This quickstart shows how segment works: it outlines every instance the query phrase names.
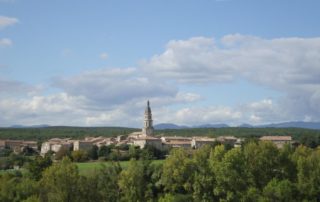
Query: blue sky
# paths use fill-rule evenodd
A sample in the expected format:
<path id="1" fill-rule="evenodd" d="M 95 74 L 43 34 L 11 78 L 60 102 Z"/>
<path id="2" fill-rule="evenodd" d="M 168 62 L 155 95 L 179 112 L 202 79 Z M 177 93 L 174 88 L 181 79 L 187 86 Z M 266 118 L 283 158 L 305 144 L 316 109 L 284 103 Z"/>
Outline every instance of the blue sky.
<path id="1" fill-rule="evenodd" d="M 151 100 L 155 123 L 168 122 L 190 125 L 209 123 L 227 123 L 233 125 L 244 123 L 259 124 L 275 122 L 300 120 L 309 121 L 320 121 L 320 29 L 318 25 L 320 2 L 296 0 L 292 1 L 214 0 L 194 1 L 81 1 L 0 0 L 0 111 L 2 115 L 0 119 L 0 126 L 9 126 L 13 124 L 33 125 L 38 124 L 91 126 L 102 125 L 133 126 L 139 128 L 142 124 L 142 113 L 147 99 Z"/>

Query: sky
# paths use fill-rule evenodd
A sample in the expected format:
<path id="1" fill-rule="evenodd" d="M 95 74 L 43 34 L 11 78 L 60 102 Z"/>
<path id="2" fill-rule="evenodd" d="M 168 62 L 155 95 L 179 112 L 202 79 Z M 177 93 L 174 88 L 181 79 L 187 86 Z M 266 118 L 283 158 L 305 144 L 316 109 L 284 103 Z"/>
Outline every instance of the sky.
<path id="1" fill-rule="evenodd" d="M 316 0 L 186 0 L 157 1 L 139 0 L 134 1 L 84 0 L 80 1 L 68 0 L 45 1 L 41 0 L 0 0 L 0 127 L 15 125 L 37 125 L 41 124 L 79 126 L 109 126 L 142 127 L 144 110 L 147 100 L 150 100 L 155 124 L 164 123 L 172 123 L 191 126 L 205 124 L 225 123 L 234 126 L 246 123 L 254 125 L 292 121 L 320 121 L 320 1 Z"/>

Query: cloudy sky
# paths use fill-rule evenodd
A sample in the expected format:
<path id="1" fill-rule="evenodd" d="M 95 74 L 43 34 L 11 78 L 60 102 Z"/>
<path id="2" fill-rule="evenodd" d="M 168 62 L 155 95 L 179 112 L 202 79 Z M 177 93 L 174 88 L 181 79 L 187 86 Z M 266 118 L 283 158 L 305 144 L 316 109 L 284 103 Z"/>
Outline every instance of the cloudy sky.
<path id="1" fill-rule="evenodd" d="M 10 126 L 14 124 L 31 125 L 43 124 L 85 126 L 118 126 L 141 127 L 144 108 L 148 98 L 151 102 L 155 123 L 173 123 L 187 125 L 194 125 L 210 123 L 226 123 L 232 125 L 247 123 L 254 125 L 287 121 L 320 121 L 320 1 L 316 0 L 224 0 L 120 1 L 97 0 L 93 1 L 57 0 L 53 1 L 33 0 L 0 0 L 0 127 Z"/>

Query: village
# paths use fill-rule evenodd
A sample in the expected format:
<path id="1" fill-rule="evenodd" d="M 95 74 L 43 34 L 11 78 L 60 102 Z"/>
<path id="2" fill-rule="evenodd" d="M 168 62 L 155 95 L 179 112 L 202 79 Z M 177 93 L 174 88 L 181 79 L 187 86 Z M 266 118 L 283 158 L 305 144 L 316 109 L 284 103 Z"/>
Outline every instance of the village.
<path id="1" fill-rule="evenodd" d="M 138 146 L 141 150 L 147 146 L 151 146 L 162 151 L 167 151 L 174 148 L 197 149 L 204 145 L 218 143 L 230 145 L 232 147 L 240 147 L 244 139 L 233 136 L 206 137 L 202 136 L 187 137 L 179 136 L 165 136 L 165 134 L 155 136 L 154 134 L 153 121 L 150 103 L 148 100 L 144 115 L 144 126 L 140 132 L 134 132 L 127 135 L 119 135 L 115 137 L 86 137 L 83 139 L 59 138 L 54 138 L 44 141 L 39 148 L 37 141 L 9 140 L 0 140 L 0 149 L 6 148 L 11 149 L 15 152 L 18 153 L 22 151 L 26 148 L 31 148 L 39 153 L 43 156 L 49 152 L 57 153 L 60 149 L 66 149 L 75 151 L 82 150 L 88 150 L 95 146 L 99 147 L 113 145 L 115 146 L 128 145 Z M 260 137 L 260 141 L 272 141 L 278 148 L 282 148 L 284 144 L 292 144 L 293 142 L 291 136 L 264 136 Z"/>

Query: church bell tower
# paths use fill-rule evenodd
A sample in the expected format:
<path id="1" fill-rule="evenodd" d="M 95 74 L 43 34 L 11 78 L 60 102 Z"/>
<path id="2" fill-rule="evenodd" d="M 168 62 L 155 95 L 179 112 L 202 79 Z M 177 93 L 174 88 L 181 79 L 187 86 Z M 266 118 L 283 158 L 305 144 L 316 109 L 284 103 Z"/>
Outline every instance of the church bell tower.
<path id="1" fill-rule="evenodd" d="M 142 135 L 145 136 L 153 136 L 153 132 L 154 132 L 152 116 L 150 105 L 150 103 L 148 99 L 147 106 L 145 109 L 144 118 L 144 126 L 142 130 Z"/>

